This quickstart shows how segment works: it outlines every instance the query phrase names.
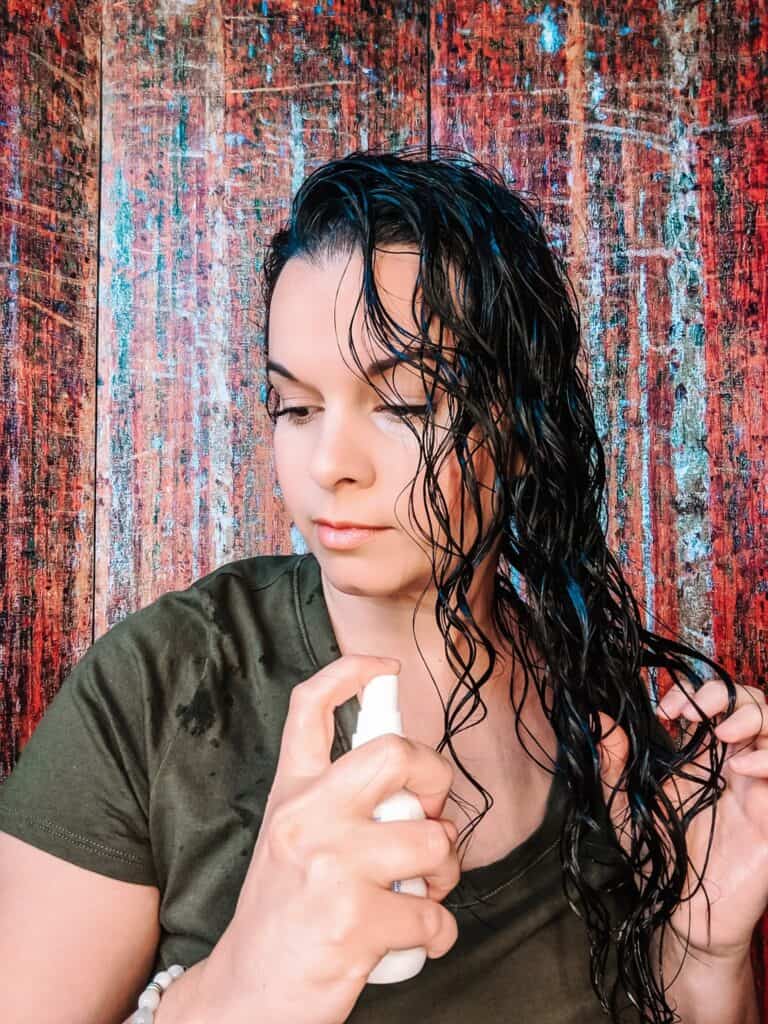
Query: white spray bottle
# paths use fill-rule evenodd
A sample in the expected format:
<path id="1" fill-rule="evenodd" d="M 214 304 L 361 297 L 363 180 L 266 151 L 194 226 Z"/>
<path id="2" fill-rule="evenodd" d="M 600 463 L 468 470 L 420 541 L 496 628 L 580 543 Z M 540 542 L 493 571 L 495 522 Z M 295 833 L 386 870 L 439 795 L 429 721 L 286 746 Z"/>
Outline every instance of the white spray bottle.
<path id="1" fill-rule="evenodd" d="M 361 707 L 352 741 L 352 749 L 378 736 L 388 733 L 404 736 L 398 700 L 399 677 L 395 675 L 380 675 L 371 679 L 362 692 Z M 367 978 L 367 983 L 389 983 L 407 980 L 420 972 L 426 960 L 426 947 L 414 947 L 406 949 L 390 949 L 374 968 Z M 401 789 L 377 805 L 373 812 L 373 819 L 379 821 L 418 820 L 426 817 L 419 799 L 406 789 Z M 427 896 L 427 884 L 422 876 L 392 882 L 392 891 L 421 896 Z"/>

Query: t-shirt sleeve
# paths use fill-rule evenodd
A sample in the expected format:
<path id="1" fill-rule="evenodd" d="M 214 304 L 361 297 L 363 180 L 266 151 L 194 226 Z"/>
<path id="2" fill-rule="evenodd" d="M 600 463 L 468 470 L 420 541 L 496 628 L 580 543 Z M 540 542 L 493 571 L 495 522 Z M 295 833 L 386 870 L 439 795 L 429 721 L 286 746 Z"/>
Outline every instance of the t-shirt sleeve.
<path id="1" fill-rule="evenodd" d="M 0 786 L 0 830 L 74 864 L 120 880 L 151 885 L 158 885 L 149 828 L 150 779 L 164 734 L 157 721 L 167 717 L 167 674 L 180 664 L 177 647 L 188 630 L 179 630 L 164 598 L 128 616 L 101 636 L 74 666 L 50 702 L 10 774 Z"/>

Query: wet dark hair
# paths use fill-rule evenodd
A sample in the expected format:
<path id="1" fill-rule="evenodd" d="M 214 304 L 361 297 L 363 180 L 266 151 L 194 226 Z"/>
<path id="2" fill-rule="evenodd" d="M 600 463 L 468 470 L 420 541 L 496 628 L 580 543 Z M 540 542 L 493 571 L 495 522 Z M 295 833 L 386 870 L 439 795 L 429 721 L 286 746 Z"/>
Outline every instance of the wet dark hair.
<path id="1" fill-rule="evenodd" d="M 298 256 L 320 266 L 325 258 L 362 253 L 365 322 L 376 341 L 421 373 L 429 409 L 436 384 L 447 394 L 452 421 L 437 449 L 429 414 L 415 427 L 425 468 L 424 488 L 437 601 L 434 614 L 446 641 L 446 655 L 459 681 L 448 703 L 449 710 L 461 686 L 469 690 L 453 713 L 445 712 L 446 733 L 437 750 L 450 743 L 456 716 L 468 700 L 487 711 L 479 690 L 493 673 L 497 652 L 472 617 L 466 598 L 476 566 L 499 544 L 492 602 L 494 628 L 509 641 L 523 668 L 525 682 L 515 721 L 520 738 L 520 714 L 531 678 L 561 747 L 557 766 L 570 792 L 560 843 L 564 892 L 572 910 L 584 919 L 589 942 L 592 987 L 615 1021 L 619 985 L 654 1024 L 672 1024 L 681 1018 L 667 1005 L 661 959 L 668 919 L 681 902 L 689 866 L 684 832 L 695 815 L 711 806 L 713 833 L 725 749 L 712 730 L 735 706 L 736 690 L 727 670 L 692 647 L 643 628 L 637 602 L 606 542 L 601 524 L 606 466 L 586 382 L 576 362 L 580 347 L 579 307 L 564 265 L 549 242 L 535 200 L 510 188 L 496 169 L 448 147 L 354 152 L 320 166 L 305 179 L 292 201 L 288 222 L 275 233 L 264 257 L 265 344 L 269 335 L 269 311 L 275 285 L 288 260 Z M 626 787 L 629 808 L 623 826 L 631 838 L 629 853 L 615 840 L 621 870 L 637 894 L 627 918 L 613 925 L 604 899 L 605 885 L 591 879 L 579 860 L 582 841 L 609 823 L 613 798 L 605 805 L 597 743 L 603 738 L 598 710 L 613 717 L 628 735 L 630 756 L 618 787 Z M 659 670 L 698 689 L 705 681 L 690 662 L 704 662 L 728 685 L 728 712 L 701 720 L 687 737 L 674 725 L 675 743 L 655 718 L 649 691 Z M 415 246 L 421 254 L 411 311 L 421 331 L 415 336 L 389 318 L 376 289 L 373 264 L 377 247 Z M 466 552 L 452 539 L 445 501 L 437 481 L 440 462 L 456 450 L 463 484 L 478 518 L 478 536 Z M 466 438 L 479 428 L 496 469 L 493 516 L 482 523 L 478 484 Z M 699 783 L 698 797 L 680 814 L 661 787 L 672 775 Z M 618 980 L 609 997 L 604 988 L 610 940 L 617 943 Z M 479 680 L 472 679 L 477 636 L 491 663 Z M 449 637 L 449 627 L 465 635 L 471 656 L 466 664 Z M 349 331 L 348 345 L 364 378 L 382 399 L 388 397 L 366 376 Z M 710 764 L 692 776 L 689 763 L 703 748 Z M 271 422 L 278 422 L 270 384 L 265 399 Z M 432 514 L 448 540 L 445 547 L 431 533 Z M 653 938 L 661 928 L 657 979 L 654 973 Z M 428 334 L 432 316 L 437 316 L 441 334 L 437 343 Z M 463 774 L 487 797 L 487 793 L 453 756 Z M 518 453 L 524 458 L 524 473 L 512 473 Z M 446 327 L 451 333 L 452 349 L 442 335 Z"/>

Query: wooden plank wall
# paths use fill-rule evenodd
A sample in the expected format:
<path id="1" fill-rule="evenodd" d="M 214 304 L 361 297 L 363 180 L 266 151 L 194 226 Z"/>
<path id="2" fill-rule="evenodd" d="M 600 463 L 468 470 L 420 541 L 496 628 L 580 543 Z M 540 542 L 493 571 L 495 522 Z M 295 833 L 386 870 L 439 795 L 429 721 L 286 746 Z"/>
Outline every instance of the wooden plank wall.
<path id="1" fill-rule="evenodd" d="M 567 258 L 582 306 L 586 364 L 610 468 L 608 535 L 654 629 L 670 628 L 725 663 L 739 681 L 765 687 L 768 668 L 767 295 L 764 252 L 768 248 L 766 94 L 768 15 L 765 0 L 546 3 L 539 0 L 392 0 L 388 3 L 149 0 L 96 4 L 96 0 L 4 0 L 0 5 L 0 153 L 3 445 L 0 460 L 0 778 L 7 774 L 70 666 L 98 636 L 127 613 L 237 557 L 305 549 L 285 515 L 270 456 L 270 430 L 261 406 L 264 383 L 259 294 L 262 250 L 305 174 L 329 158 L 370 145 L 453 144 L 503 169 L 511 183 L 539 195 L 554 241 Z M 762 997 L 764 925 L 754 941 Z"/>
<path id="2" fill-rule="evenodd" d="M 62 0 L 48 6 L 22 0 L 1 0 L 0 5 L 0 453 L 0 779 L 5 777 L 70 667 L 92 641 L 94 620 L 95 398 L 99 173 L 100 9 L 92 0 Z"/>

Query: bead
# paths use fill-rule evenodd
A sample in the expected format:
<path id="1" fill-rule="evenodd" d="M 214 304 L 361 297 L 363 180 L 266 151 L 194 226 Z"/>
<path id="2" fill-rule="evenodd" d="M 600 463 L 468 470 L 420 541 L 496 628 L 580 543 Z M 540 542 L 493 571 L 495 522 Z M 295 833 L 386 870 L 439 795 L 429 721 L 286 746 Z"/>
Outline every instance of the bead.
<path id="1" fill-rule="evenodd" d="M 154 1016 L 162 995 L 172 982 L 182 975 L 186 969 L 181 965 L 175 964 L 165 970 L 159 971 L 141 994 L 138 1001 L 138 1008 L 130 1019 L 130 1024 L 154 1024 Z"/>
<path id="2" fill-rule="evenodd" d="M 147 988 L 140 996 L 138 1002 L 138 1008 L 148 1008 L 154 1011 L 159 1006 L 160 1000 L 160 995 L 156 989 Z"/>

